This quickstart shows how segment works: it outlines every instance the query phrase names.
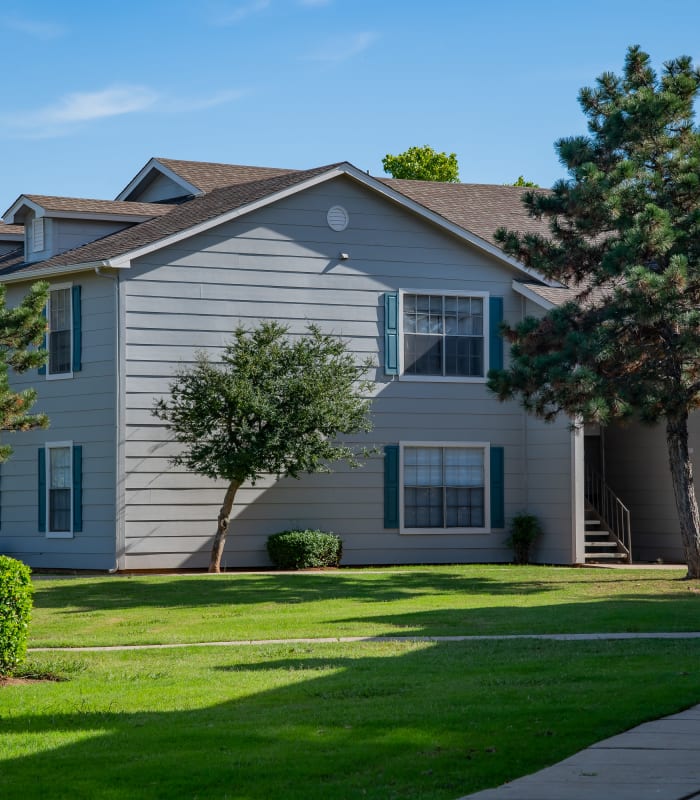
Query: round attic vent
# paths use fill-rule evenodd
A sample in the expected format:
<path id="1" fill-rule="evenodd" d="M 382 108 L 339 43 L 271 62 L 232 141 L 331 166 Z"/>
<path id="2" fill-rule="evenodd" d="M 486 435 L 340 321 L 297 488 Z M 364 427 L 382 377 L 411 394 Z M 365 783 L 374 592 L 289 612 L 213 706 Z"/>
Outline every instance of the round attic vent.
<path id="1" fill-rule="evenodd" d="M 335 231 L 342 231 L 346 229 L 349 223 L 349 213 L 341 206 L 337 205 L 330 208 L 327 213 L 327 221 L 330 228 Z"/>

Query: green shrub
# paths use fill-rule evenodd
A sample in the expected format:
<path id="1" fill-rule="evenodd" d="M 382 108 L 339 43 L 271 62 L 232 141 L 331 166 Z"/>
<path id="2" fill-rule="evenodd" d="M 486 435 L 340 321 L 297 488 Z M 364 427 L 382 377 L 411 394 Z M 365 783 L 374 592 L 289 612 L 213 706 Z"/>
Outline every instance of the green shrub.
<path id="1" fill-rule="evenodd" d="M 533 543 L 540 536 L 542 532 L 541 524 L 535 515 L 524 513 L 519 513 L 513 517 L 511 525 L 511 533 L 506 543 L 514 549 L 514 562 L 517 564 L 525 564 L 529 563 L 530 551 Z"/>
<path id="2" fill-rule="evenodd" d="M 326 532 L 306 529 L 308 530 L 288 530 L 270 536 L 267 541 L 267 548 L 270 559 L 278 569 L 301 569 L 315 567 L 338 566 L 342 555 L 342 542 L 339 536 Z"/>
<path id="3" fill-rule="evenodd" d="M 9 557 L 0 555 L 0 676 L 8 675 L 25 659 L 29 624 L 32 607 L 33 587 L 31 581 L 31 571 L 27 565 Z"/>

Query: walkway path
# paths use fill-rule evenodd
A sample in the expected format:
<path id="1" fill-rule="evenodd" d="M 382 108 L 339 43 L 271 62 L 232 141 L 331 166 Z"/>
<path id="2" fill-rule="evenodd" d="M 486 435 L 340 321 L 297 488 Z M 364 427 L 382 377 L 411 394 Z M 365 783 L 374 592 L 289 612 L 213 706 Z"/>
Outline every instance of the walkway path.
<path id="1" fill-rule="evenodd" d="M 42 652 L 59 651 L 82 652 L 117 651 L 196 647 L 234 647 L 279 644 L 287 645 L 304 644 L 375 642 L 451 642 L 536 639 L 541 640 L 574 641 L 641 639 L 700 639 L 700 632 L 615 633 L 605 633 L 553 634 L 476 635 L 432 636 L 367 636 L 286 638 L 274 639 L 152 644 L 95 646 L 40 647 L 29 648 L 29 652 Z"/>
<path id="2" fill-rule="evenodd" d="M 683 712 L 638 726 L 624 733 L 602 741 L 553 766 L 499 787 L 469 795 L 461 800 L 689 800 L 700 797 L 700 704 Z"/>

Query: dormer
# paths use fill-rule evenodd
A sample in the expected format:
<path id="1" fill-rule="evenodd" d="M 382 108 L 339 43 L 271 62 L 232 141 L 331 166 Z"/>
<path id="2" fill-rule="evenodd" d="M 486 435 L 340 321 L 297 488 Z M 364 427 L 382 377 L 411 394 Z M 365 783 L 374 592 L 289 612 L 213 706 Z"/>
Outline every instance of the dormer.
<path id="1" fill-rule="evenodd" d="M 139 203 L 32 195 L 21 195 L 3 216 L 5 227 L 22 227 L 25 253 L 25 262 L 30 263 L 47 259 L 58 254 L 169 212 L 173 206 L 162 204 Z"/>
<path id="2" fill-rule="evenodd" d="M 222 187 L 262 180 L 295 171 L 290 169 L 248 166 L 210 162 L 189 161 L 163 158 L 151 158 L 139 172 L 119 194 L 116 199 L 122 201 L 136 201 L 154 203 L 170 202 L 179 203 Z"/>

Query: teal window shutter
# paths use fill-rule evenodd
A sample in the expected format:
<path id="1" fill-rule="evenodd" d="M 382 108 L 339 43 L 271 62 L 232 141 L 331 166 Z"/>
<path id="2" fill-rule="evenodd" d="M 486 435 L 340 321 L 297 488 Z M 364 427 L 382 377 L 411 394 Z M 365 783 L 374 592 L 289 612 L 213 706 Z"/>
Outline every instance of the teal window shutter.
<path id="1" fill-rule="evenodd" d="M 81 532 L 83 523 L 82 514 L 82 446 L 78 445 L 73 447 L 73 458 L 72 460 L 73 472 L 73 532 Z"/>
<path id="2" fill-rule="evenodd" d="M 387 292 L 384 296 L 385 348 L 385 374 L 390 375 L 397 375 L 399 367 L 398 360 L 398 292 Z"/>
<path id="3" fill-rule="evenodd" d="M 46 450 L 41 446 L 38 450 L 38 528 L 39 532 L 46 532 Z"/>
<path id="4" fill-rule="evenodd" d="M 491 528 L 505 528 L 505 522 L 504 471 L 504 447 L 490 447 L 490 497 L 491 519 Z"/>
<path id="5" fill-rule="evenodd" d="M 75 372 L 81 370 L 82 366 L 82 334 L 81 325 L 82 321 L 81 306 L 81 285 L 74 285 L 72 288 L 72 321 L 73 325 L 72 348 L 72 370 Z"/>
<path id="6" fill-rule="evenodd" d="M 399 445 L 386 445 L 384 449 L 384 528 L 399 528 Z"/>
<path id="7" fill-rule="evenodd" d="M 504 343 L 503 338 L 500 332 L 500 327 L 503 321 L 503 297 L 489 297 L 489 369 L 503 369 L 504 361 L 503 351 Z"/>
<path id="8" fill-rule="evenodd" d="M 38 374 L 42 375 L 46 375 L 47 369 L 46 362 L 38 370 Z M 45 331 L 43 338 L 41 349 L 47 350 L 47 334 Z M 46 322 L 47 316 L 47 310 L 45 306 L 41 314 Z"/>

